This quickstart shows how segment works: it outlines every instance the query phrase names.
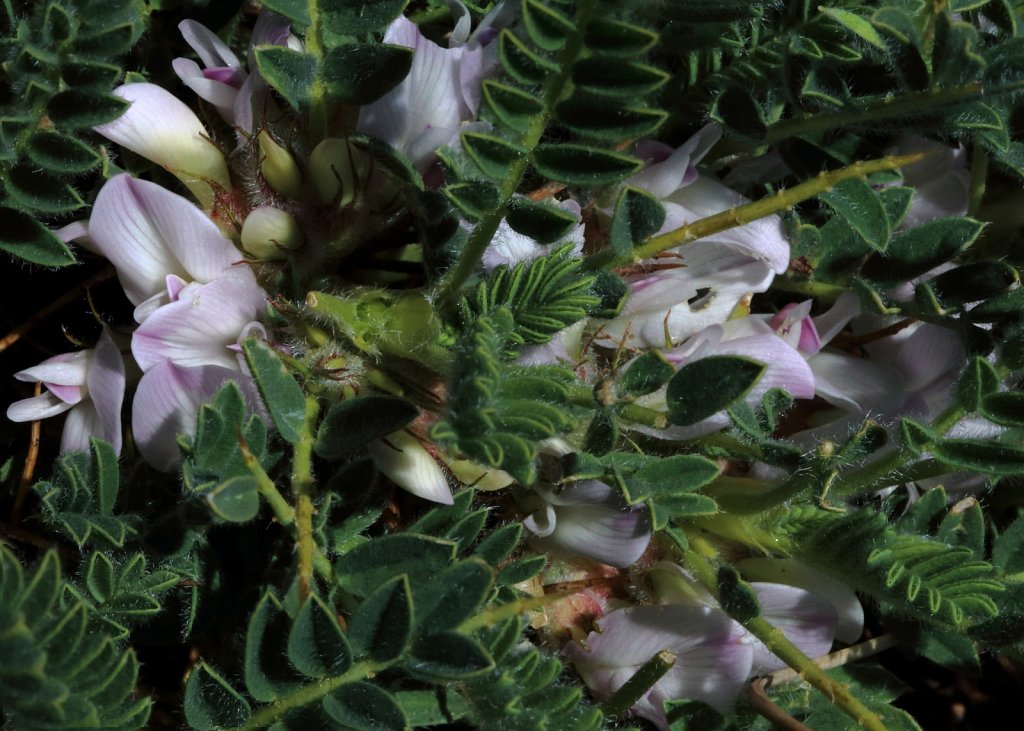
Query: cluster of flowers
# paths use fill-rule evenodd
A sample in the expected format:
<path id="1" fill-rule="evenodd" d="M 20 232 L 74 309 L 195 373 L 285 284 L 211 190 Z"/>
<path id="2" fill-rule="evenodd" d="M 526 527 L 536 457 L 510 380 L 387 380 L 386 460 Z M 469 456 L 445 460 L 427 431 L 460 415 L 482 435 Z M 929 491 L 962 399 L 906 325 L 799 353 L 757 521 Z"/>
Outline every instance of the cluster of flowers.
<path id="1" fill-rule="evenodd" d="M 157 185 L 121 173 L 107 181 L 98 196 L 90 219 L 58 232 L 110 260 L 135 311 L 130 351 L 140 375 L 131 405 L 131 432 L 142 458 L 160 470 L 173 470 L 180 458 L 175 436 L 194 430 L 197 407 L 229 379 L 238 383 L 256 410 L 259 403 L 238 344 L 252 335 L 275 342 L 266 325 L 267 297 L 246 259 L 282 258 L 303 239 L 290 208 L 300 204 L 302 172 L 286 150 L 263 129 L 262 116 L 274 103 L 265 82 L 206 28 L 186 20 L 181 30 L 205 66 L 180 58 L 173 65 L 180 79 L 238 130 L 240 146 L 258 141 L 268 193 L 254 203 L 237 193 L 229 166 L 195 114 L 166 90 L 148 83 L 126 84 L 115 93 L 132 103 L 125 115 L 95 131 L 177 174 L 202 207 Z M 948 406 L 964 352 L 954 333 L 926 324 L 914 324 L 884 338 L 864 338 L 857 355 L 835 347 L 839 339 L 877 331 L 887 323 L 861 313 L 856 296 L 846 292 L 825 312 L 812 317 L 810 301 L 793 303 L 772 314 L 749 314 L 750 295 L 766 291 L 790 263 L 790 249 L 780 218 L 773 216 L 692 243 L 629 269 L 630 298 L 617 318 L 577 323 L 548 344 L 523 351 L 522 363 L 568 363 L 583 375 L 598 371 L 587 361 L 596 346 L 637 354 L 656 349 L 675 367 L 712 355 L 744 356 L 768 366 L 747 400 L 755 406 L 769 388 L 783 388 L 798 399 L 822 399 L 814 423 L 792 437 L 806 445 L 841 436 L 867 416 L 929 418 Z M 661 604 L 612 608 L 603 599 L 595 603 L 600 629 L 564 651 L 599 698 L 609 696 L 657 652 L 677 654 L 676 664 L 636 706 L 636 712 L 665 728 L 662 700 L 694 697 L 725 708 L 748 677 L 780 666 L 677 567 L 656 562 L 646 572 L 657 587 Z M 414 24 L 401 17 L 388 28 L 384 41 L 415 49 L 411 73 L 399 86 L 360 112 L 358 129 L 400 149 L 428 181 L 438 176 L 435 153 L 442 145 L 458 146 L 458 133 L 475 122 L 481 82 L 494 68 L 493 30 L 509 20 L 504 4 L 470 34 L 470 16 L 455 2 L 457 24 L 446 49 L 424 38 Z M 652 526 L 643 508 L 629 510 L 610 486 L 594 480 L 566 486 L 544 481 L 522 498 L 526 528 L 539 547 L 625 568 L 649 551 Z M 9 407 L 8 418 L 26 422 L 68 412 L 61 449 L 83 449 L 93 435 L 122 448 L 121 408 L 130 379 L 116 336 L 105 329 L 94 349 L 57 356 L 15 375 L 21 380 L 42 382 L 46 392 Z M 766 616 L 811 656 L 828 652 L 835 638 L 850 643 L 860 636 L 862 614 L 853 594 L 823 577 L 786 562 L 750 562 L 747 566 Z M 696 166 L 719 137 L 711 125 L 674 151 L 659 143 L 639 143 L 634 152 L 647 166 L 624 184 L 653 194 L 667 209 L 662 232 L 743 203 L 745 199 Z M 909 139 L 899 143 L 906 149 L 934 146 L 936 154 L 904 171 L 917 193 L 904 225 L 966 212 L 967 176 L 962 151 Z M 403 488 L 438 503 L 453 499 L 445 472 L 417 439 L 401 431 L 370 450 L 382 470 Z M 541 255 L 546 249 L 502 223 L 483 261 L 488 269 Z M 255 26 L 252 45 L 302 46 L 282 19 L 264 11 Z M 729 423 L 724 413 L 690 426 L 658 430 L 634 427 L 662 439 L 688 439 L 719 430 Z M 336 176 L 317 177 L 315 158 L 305 168 L 322 200 L 337 199 Z M 586 235 L 579 204 L 570 199 L 558 204 L 578 217 L 570 238 L 580 252 Z M 779 168 L 781 161 L 769 159 L 733 173 L 734 179 Z M 640 398 L 641 405 L 665 408 L 665 389 Z M 574 450 L 559 440 L 547 446 L 554 455 Z M 494 485 L 507 486 L 513 480 L 497 474 Z M 964 421 L 956 428 L 975 431 L 980 426 Z M 906 287 L 891 292 L 894 297 L 910 297 Z"/>

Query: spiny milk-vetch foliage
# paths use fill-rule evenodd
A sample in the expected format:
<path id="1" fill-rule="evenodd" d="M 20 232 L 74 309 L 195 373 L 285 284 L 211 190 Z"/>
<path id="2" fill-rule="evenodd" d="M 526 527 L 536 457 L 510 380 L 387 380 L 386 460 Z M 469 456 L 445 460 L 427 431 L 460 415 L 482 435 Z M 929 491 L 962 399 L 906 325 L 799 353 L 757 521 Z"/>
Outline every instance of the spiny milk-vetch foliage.
<path id="1" fill-rule="evenodd" d="M 684 0 L 149 0 L 5 0 L 1 11 L 0 246 L 5 253 L 3 358 L 10 365 L 0 490 L 0 721 L 6 728 L 399 729 L 914 729 L 924 724 L 898 696 L 936 665 L 966 677 L 1020 664 L 1024 642 L 1024 447 L 1024 297 L 1019 275 L 1024 173 L 1024 9 L 1010 0 L 767 2 Z"/>

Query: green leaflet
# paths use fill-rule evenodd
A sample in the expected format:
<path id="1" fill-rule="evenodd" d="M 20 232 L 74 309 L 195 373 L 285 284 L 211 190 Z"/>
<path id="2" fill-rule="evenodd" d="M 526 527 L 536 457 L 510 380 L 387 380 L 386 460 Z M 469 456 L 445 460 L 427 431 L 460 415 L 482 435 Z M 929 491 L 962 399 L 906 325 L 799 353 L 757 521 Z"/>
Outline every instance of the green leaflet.
<path id="1" fill-rule="evenodd" d="M 763 364 L 748 359 L 729 356 L 711 356 L 687 364 L 680 368 L 669 382 L 666 397 L 670 422 L 684 426 L 696 423 L 725 409 L 746 394 L 762 376 L 766 368 Z"/>

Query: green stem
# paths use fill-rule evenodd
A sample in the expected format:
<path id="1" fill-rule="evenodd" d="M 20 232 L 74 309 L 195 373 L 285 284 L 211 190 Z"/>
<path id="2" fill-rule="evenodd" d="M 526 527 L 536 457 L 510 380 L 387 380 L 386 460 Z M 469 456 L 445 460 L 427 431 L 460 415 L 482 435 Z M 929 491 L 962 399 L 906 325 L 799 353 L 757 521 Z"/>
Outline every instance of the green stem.
<path id="1" fill-rule="evenodd" d="M 832 189 L 835 184 L 848 179 L 861 178 L 873 173 L 900 168 L 923 159 L 929 153 L 917 153 L 903 156 L 893 156 L 857 163 L 837 170 L 821 173 L 816 177 L 792 188 L 779 191 L 771 196 L 726 210 L 649 239 L 628 253 L 611 260 L 607 267 L 612 268 L 627 266 L 652 257 L 666 250 L 788 210 L 797 204 Z"/>
<path id="2" fill-rule="evenodd" d="M 353 665 L 349 670 L 340 675 L 315 682 L 301 687 L 295 691 L 276 700 L 273 704 L 265 706 L 252 716 L 244 725 L 222 730 L 225 731 L 255 731 L 268 728 L 285 716 L 288 712 L 308 705 L 321 699 L 343 685 L 372 677 L 387 665 L 365 661 Z"/>
<path id="3" fill-rule="evenodd" d="M 297 534 L 298 556 L 298 581 L 300 598 L 304 600 L 310 594 L 314 562 L 314 555 L 316 547 L 312 524 L 313 507 L 312 500 L 316 487 L 312 472 L 312 453 L 316 421 L 319 413 L 319 403 L 315 397 L 307 397 L 305 416 L 297 443 L 294 449 L 291 485 L 296 498 L 295 518 Z"/>
<path id="4" fill-rule="evenodd" d="M 573 62 L 583 47 L 583 32 L 593 8 L 595 0 L 582 0 L 577 11 L 575 22 L 577 31 L 554 61 L 560 70 L 550 75 L 544 83 L 541 95 L 542 111 L 533 118 L 521 141 L 525 153 L 510 165 L 508 172 L 499 187 L 500 204 L 481 219 L 472 232 L 455 266 L 440 283 L 435 301 L 439 309 L 451 303 L 467 280 L 472 276 L 507 212 L 507 205 L 520 184 L 528 166 L 531 152 L 537 145 L 547 127 L 556 102 L 560 99 L 571 76 Z"/>
<path id="5" fill-rule="evenodd" d="M 271 508 L 277 520 L 289 533 L 292 537 L 297 539 L 296 512 L 279 491 L 276 485 L 259 463 L 258 459 L 252 454 L 243 438 L 239 435 L 239 440 L 244 463 L 256 480 L 259 493 Z M 313 567 L 319 577 L 329 583 L 333 577 L 333 570 L 330 562 L 318 546 L 314 546 L 312 560 Z"/>
<path id="6" fill-rule="evenodd" d="M 796 279 L 789 275 L 776 276 L 772 284 L 772 289 L 815 298 L 828 302 L 833 302 L 845 291 L 845 287 L 824 282 L 805 279 Z"/>
<path id="7" fill-rule="evenodd" d="M 669 424 L 667 415 L 659 411 L 635 404 L 621 403 L 617 405 L 621 417 L 628 421 L 660 429 L 666 428 Z M 594 407 L 596 403 L 592 388 L 582 385 L 571 386 L 568 400 L 572 404 L 585 407 Z"/>
<path id="8" fill-rule="evenodd" d="M 631 708 L 674 666 L 676 659 L 674 655 L 666 651 L 661 651 L 648 661 L 602 705 L 602 710 L 606 716 L 613 718 L 622 715 Z"/>
<path id="9" fill-rule="evenodd" d="M 766 646 L 768 650 L 781 659 L 811 685 L 854 720 L 860 728 L 870 731 L 886 731 L 886 727 L 878 716 L 850 693 L 846 686 L 833 680 L 826 672 L 796 646 L 779 630 L 761 616 L 750 619 L 733 617 Z M 702 538 L 696 536 L 689 538 L 693 547 L 685 553 L 686 565 L 716 600 L 720 600 L 716 572 L 707 555 L 714 553 Z"/>
<path id="10" fill-rule="evenodd" d="M 778 122 L 769 127 L 765 139 L 759 144 L 772 143 L 796 136 L 820 132 L 842 127 L 864 128 L 879 120 L 909 116 L 934 111 L 935 107 L 966 103 L 986 97 L 1014 91 L 1024 86 L 1024 82 L 1015 82 L 987 89 L 980 80 L 953 87 L 935 90 L 931 89 L 908 93 L 896 97 L 886 96 L 863 105 L 838 111 L 789 119 Z"/>
<path id="11" fill-rule="evenodd" d="M 310 91 L 309 132 L 311 140 L 314 145 L 326 136 L 327 126 L 327 95 L 326 85 L 318 73 Z M 323 44 L 319 5 L 320 0 L 308 0 L 307 5 L 311 21 L 305 37 L 305 50 L 316 57 L 321 62 L 323 58 Z"/>

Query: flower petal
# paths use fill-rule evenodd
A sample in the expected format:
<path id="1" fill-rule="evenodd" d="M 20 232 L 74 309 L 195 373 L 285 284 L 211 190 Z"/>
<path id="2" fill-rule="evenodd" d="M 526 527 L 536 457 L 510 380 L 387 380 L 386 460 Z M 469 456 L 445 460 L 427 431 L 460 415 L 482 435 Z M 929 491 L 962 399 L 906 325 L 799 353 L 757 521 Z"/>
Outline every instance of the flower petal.
<path id="1" fill-rule="evenodd" d="M 182 82 L 202 99 L 216 107 L 221 116 L 230 124 L 234 119 L 234 104 L 239 92 L 234 86 L 219 80 L 209 78 L 198 65 L 190 59 L 177 58 L 172 61 L 172 69 Z"/>
<path id="2" fill-rule="evenodd" d="M 713 124 L 708 124 L 691 137 L 665 159 L 650 165 L 627 180 L 624 184 L 647 191 L 659 199 L 665 199 L 682 187 L 694 180 L 697 173 L 688 174 L 718 140 L 722 133 L 721 128 Z"/>
<path id="3" fill-rule="evenodd" d="M 188 44 L 198 55 L 206 67 L 225 67 L 240 68 L 241 64 L 238 58 L 224 42 L 215 34 L 207 28 L 194 20 L 188 19 L 179 23 L 178 27 L 183 37 Z"/>
<path id="4" fill-rule="evenodd" d="M 179 293 L 179 299 L 155 310 L 135 332 L 132 339 L 132 354 L 144 372 L 163 360 L 170 360 L 181 366 L 217 365 L 231 369 L 238 369 L 237 355 L 228 348 L 238 341 L 245 327 L 264 313 L 266 293 L 254 283 L 230 278 L 219 278 L 208 284 L 188 286 Z"/>
<path id="5" fill-rule="evenodd" d="M 86 386 L 86 376 L 92 351 L 82 350 L 71 353 L 65 353 L 54 356 L 34 366 L 15 373 L 14 377 L 18 380 L 24 382 L 42 382 L 49 384 L 68 386 Z"/>
<path id="6" fill-rule="evenodd" d="M 188 281 L 196 280 L 205 282 L 230 273 L 240 277 L 253 276 L 244 265 L 234 266 L 242 258 L 234 246 L 200 210 L 187 200 L 155 184 L 123 174 L 108 180 L 98 195 L 88 229 L 99 252 L 114 264 L 129 300 L 136 305 L 166 290 L 167 275 L 176 275 Z"/>
<path id="7" fill-rule="evenodd" d="M 386 440 L 375 440 L 366 445 L 378 469 L 400 487 L 413 494 L 431 501 L 444 504 L 453 504 L 453 499 L 447 478 L 435 460 L 426 450 L 415 437 L 402 430 L 389 435 Z"/>
<path id="8" fill-rule="evenodd" d="M 806 655 L 813 658 L 827 654 L 831 648 L 837 625 L 837 612 L 825 599 L 798 587 L 772 583 L 752 582 L 761 607 L 761 614 L 768 622 L 777 628 Z M 754 655 L 752 672 L 759 675 L 782 669 L 787 665 L 771 653 L 763 643 L 753 639 Z"/>
<path id="9" fill-rule="evenodd" d="M 87 452 L 90 448 L 90 438 L 95 437 L 109 441 L 103 433 L 100 417 L 94 403 L 90 399 L 76 405 L 68 412 L 62 432 L 62 437 L 59 451 L 63 453 L 74 451 L 83 451 Z M 121 444 L 117 444 L 115 450 L 119 453 Z"/>
<path id="10" fill-rule="evenodd" d="M 204 204 L 209 204 L 213 195 L 205 181 L 211 181 L 225 189 L 231 189 L 231 181 L 223 154 L 210 142 L 208 133 L 198 118 L 186 105 L 160 86 L 148 83 L 130 83 L 116 89 L 112 93 L 132 103 L 125 113 L 113 121 L 96 127 L 95 131 L 114 142 L 170 170 L 183 180 Z"/>
<path id="11" fill-rule="evenodd" d="M 169 361 L 163 361 L 142 375 L 132 406 L 132 429 L 140 454 L 152 466 L 162 471 L 171 471 L 181 462 L 181 456 L 177 443 L 177 435 L 194 433 L 199 406 L 212 398 L 227 381 L 234 381 L 240 386 L 251 409 L 258 399 L 250 378 L 237 371 L 213 365 L 190 368 L 179 366 Z"/>
<path id="12" fill-rule="evenodd" d="M 108 442 L 114 447 L 115 453 L 120 454 L 122 443 L 121 414 L 126 384 L 126 375 L 124 362 L 120 351 L 111 336 L 108 330 L 104 329 L 95 347 L 88 369 L 87 380 L 91 408 L 96 414 L 93 435 Z M 68 428 L 65 424 L 65 435 Z"/>
<path id="13" fill-rule="evenodd" d="M 534 542 L 547 548 L 552 548 L 588 558 L 616 567 L 625 568 L 637 561 L 647 549 L 652 534 L 650 518 L 646 508 L 624 509 L 598 504 L 577 504 L 568 506 L 555 507 L 555 528 L 547 537 Z"/>
<path id="14" fill-rule="evenodd" d="M 885 412 L 899 406 L 903 399 L 903 377 L 899 371 L 884 364 L 839 353 L 821 352 L 807 361 L 813 373 L 815 392 L 831 404 L 858 415 L 863 415 L 872 412 Z"/>
<path id="15" fill-rule="evenodd" d="M 70 410 L 74 405 L 61 400 L 49 392 L 45 392 L 40 395 L 12 403 L 7 410 L 6 415 L 9 420 L 16 422 L 27 422 L 41 420 Z"/>

